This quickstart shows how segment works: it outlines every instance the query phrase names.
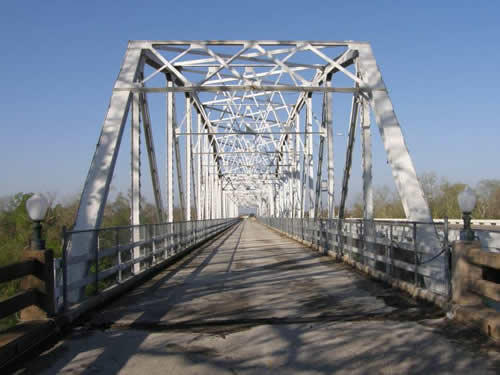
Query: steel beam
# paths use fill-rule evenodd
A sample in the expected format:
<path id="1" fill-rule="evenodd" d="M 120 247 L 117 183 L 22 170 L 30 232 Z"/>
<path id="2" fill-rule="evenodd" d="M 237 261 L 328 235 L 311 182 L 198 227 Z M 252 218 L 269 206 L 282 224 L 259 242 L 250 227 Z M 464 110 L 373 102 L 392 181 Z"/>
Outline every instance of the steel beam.
<path id="1" fill-rule="evenodd" d="M 155 151 L 148 104 L 145 94 L 140 94 L 141 114 L 143 121 L 144 136 L 146 145 L 151 176 L 156 209 L 156 215 L 157 223 L 162 223 L 165 217 L 160 185 Z"/>
<path id="2" fill-rule="evenodd" d="M 167 108 L 166 141 L 166 169 L 165 173 L 166 177 L 166 191 L 167 213 L 167 222 L 173 222 L 173 206 L 174 202 L 173 185 L 173 170 L 174 148 L 173 142 L 175 125 L 174 124 L 174 96 L 172 92 L 168 92 L 166 97 L 167 103 L 166 102 Z M 167 77 L 167 86 L 169 87 L 173 86 L 172 80 Z"/>
<path id="3" fill-rule="evenodd" d="M 192 128 L 192 124 L 191 101 L 188 95 L 185 99 L 186 123 L 186 133 L 188 133 L 186 138 L 185 149 L 185 160 L 186 180 L 185 185 L 186 189 L 185 206 L 185 220 L 190 222 L 191 218 L 191 160 L 192 157 L 191 152 L 191 145 L 192 140 L 190 135 Z"/>
<path id="4" fill-rule="evenodd" d="M 361 75 L 366 84 L 372 91 L 369 97 L 371 107 L 375 115 L 376 120 L 382 139 L 388 162 L 391 168 L 398 192 L 401 198 L 405 213 L 408 219 L 414 221 L 423 221 L 430 222 L 432 218 L 414 167 L 408 151 L 400 125 L 395 113 L 381 74 L 374 58 L 370 45 L 366 44 L 360 44 L 355 47 L 358 50 L 359 56 L 358 64 Z"/>
<path id="5" fill-rule="evenodd" d="M 373 197 L 372 174 L 372 164 L 371 141 L 371 133 L 370 108 L 367 99 L 362 99 L 362 112 L 361 130 L 362 162 L 363 195 L 363 218 L 366 220 L 373 220 Z"/>
<path id="6" fill-rule="evenodd" d="M 177 135 L 174 138 L 174 144 L 176 164 L 177 179 L 178 187 L 180 210 L 182 216 L 182 220 L 185 221 L 186 219 L 185 213 L 186 213 L 185 203 L 186 203 L 184 192 L 184 183 L 182 171 L 181 161 L 181 157 L 179 141 Z"/>
<path id="7" fill-rule="evenodd" d="M 323 98 L 322 115 L 321 128 L 323 131 L 323 136 L 320 137 L 320 141 L 318 151 L 318 158 L 317 171 L 315 192 L 314 215 L 315 219 L 318 219 L 320 215 L 320 203 L 322 187 L 322 171 L 323 167 L 324 147 L 325 139 L 327 134 L 325 114 L 326 108 L 326 95 Z"/>
<path id="8" fill-rule="evenodd" d="M 309 218 L 314 218 L 314 208 L 313 204 L 314 200 L 314 183 L 313 179 L 314 171 L 313 148 L 312 125 L 312 95 L 308 95 L 306 101 L 306 135 L 307 143 L 306 147 L 307 151 L 306 153 L 307 157 L 307 169 L 306 176 L 307 180 L 307 184 L 309 211 Z"/>
<path id="9" fill-rule="evenodd" d="M 335 216 L 334 182 L 335 178 L 334 171 L 334 143 L 333 126 L 332 103 L 332 95 L 329 93 L 325 93 L 326 99 L 324 112 L 327 134 L 327 142 L 328 164 L 327 168 L 328 186 L 327 190 L 328 194 L 328 213 L 327 217 L 332 220 Z M 331 85 L 331 76 L 328 76 L 325 83 L 327 86 Z"/>
<path id="10" fill-rule="evenodd" d="M 134 93 L 132 100 L 131 133 L 131 197 L 130 201 L 131 217 L 131 225 L 136 226 L 132 230 L 132 242 L 138 242 L 142 239 L 140 237 L 141 235 L 139 225 L 141 224 L 140 217 L 140 207 L 141 194 L 140 190 L 141 186 L 140 182 L 141 170 L 140 143 L 140 99 L 138 93 Z M 140 247 L 137 246 L 133 248 L 133 258 L 136 259 L 141 256 Z M 140 271 L 140 263 L 135 263 L 133 267 L 133 272 L 137 275 Z"/>
<path id="11" fill-rule="evenodd" d="M 339 207 L 339 226 L 341 221 L 345 216 L 345 205 L 348 193 L 350 173 L 352 162 L 352 155 L 355 138 L 355 133 L 358 115 L 358 104 L 359 102 L 357 97 L 353 95 L 351 107 L 350 121 L 346 153 L 344 172 L 342 186 L 341 199 Z"/>
<path id="12" fill-rule="evenodd" d="M 123 91 L 117 92 L 113 91 L 97 145 L 87 177 L 82 192 L 73 230 L 80 230 L 95 229 L 100 227 L 113 173 L 132 96 L 131 91 Z M 67 259 L 70 265 L 68 269 L 68 283 L 79 281 L 87 277 L 88 263 L 84 260 L 77 263 L 71 261 L 88 257 L 97 241 L 93 233 L 81 233 L 73 236 L 73 246 L 68 250 Z M 122 64 L 120 72 L 114 86 L 115 89 L 122 88 L 137 80 L 139 72 L 142 50 L 131 48 L 129 44 Z M 84 289 L 69 292 L 68 298 L 70 303 L 78 302 L 85 293 Z"/>
<path id="13" fill-rule="evenodd" d="M 201 147 L 202 133 L 196 137 L 197 139 L 197 153 L 195 153 L 196 175 L 196 195 L 197 201 L 196 205 L 197 209 L 197 215 L 196 219 L 199 220 L 201 219 L 202 206 L 201 189 L 202 188 L 201 181 L 202 176 L 201 173 Z M 201 119 L 201 115 L 197 112 L 197 132 L 200 133 L 202 128 Z"/>

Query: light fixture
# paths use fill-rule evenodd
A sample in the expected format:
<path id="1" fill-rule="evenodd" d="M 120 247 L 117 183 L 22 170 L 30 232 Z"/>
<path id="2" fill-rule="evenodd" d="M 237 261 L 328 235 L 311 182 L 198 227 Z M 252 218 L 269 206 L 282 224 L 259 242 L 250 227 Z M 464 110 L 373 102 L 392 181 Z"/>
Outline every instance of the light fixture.
<path id="1" fill-rule="evenodd" d="M 26 207 L 28 214 L 33 221 L 33 231 L 30 248 L 33 250 L 43 250 L 45 247 L 45 241 L 42 240 L 41 233 L 42 225 L 41 227 L 41 222 L 45 217 L 47 210 L 49 206 L 49 202 L 44 195 L 37 193 L 32 196 L 26 201 Z"/>
<path id="2" fill-rule="evenodd" d="M 470 241 L 474 240 L 474 233 L 471 228 L 471 214 L 476 204 L 476 196 L 473 190 L 468 186 L 460 193 L 459 193 L 457 198 L 460 209 L 462 211 L 464 223 L 464 227 L 461 233 L 461 239 L 465 240 Z"/>

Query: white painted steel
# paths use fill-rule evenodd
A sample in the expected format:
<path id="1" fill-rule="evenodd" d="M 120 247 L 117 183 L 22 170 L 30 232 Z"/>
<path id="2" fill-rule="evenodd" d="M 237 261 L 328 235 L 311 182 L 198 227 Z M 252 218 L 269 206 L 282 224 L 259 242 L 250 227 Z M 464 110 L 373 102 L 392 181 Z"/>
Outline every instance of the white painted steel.
<path id="1" fill-rule="evenodd" d="M 192 124 L 191 101 L 188 95 L 185 100 L 186 110 L 186 132 L 189 134 L 186 136 L 185 155 L 185 160 L 186 180 L 185 187 L 186 187 L 185 210 L 185 221 L 191 221 L 191 155 L 191 147 L 192 143 L 191 136 Z"/>
<path id="2" fill-rule="evenodd" d="M 328 155 L 327 176 L 328 186 L 327 190 L 328 196 L 328 212 L 327 217 L 331 219 L 335 217 L 335 208 L 334 185 L 335 178 L 334 173 L 334 138 L 333 134 L 332 97 L 332 93 L 326 93 L 326 101 L 325 105 L 326 107 L 325 118 L 327 133 L 327 151 Z M 331 86 L 331 77 L 326 79 L 326 86 L 329 87 Z"/>
<path id="3" fill-rule="evenodd" d="M 362 120 L 360 124 L 361 128 L 362 165 L 363 187 L 363 218 L 366 220 L 373 220 L 373 197 L 372 174 L 372 164 L 371 141 L 370 115 L 369 104 L 364 98 L 362 101 L 362 114 L 361 116 Z"/>
<path id="4" fill-rule="evenodd" d="M 93 159 L 83 189 L 75 221 L 74 229 L 78 230 L 98 228 L 101 224 L 102 216 L 109 191 L 110 185 L 127 116 L 131 99 L 131 92 L 113 92 Z M 120 88 L 133 82 L 137 79 L 141 56 L 141 49 L 131 48 L 129 43 L 121 68 L 119 75 L 114 87 Z M 96 240 L 92 233 L 81 233 L 74 238 L 73 245 L 68 251 L 68 260 L 77 257 L 89 257 Z M 68 271 L 69 280 L 80 280 L 86 276 L 89 268 L 88 264 L 80 263 L 72 266 Z M 85 290 L 71 291 L 68 298 L 73 301 L 78 301 Z"/>
<path id="5" fill-rule="evenodd" d="M 174 95 L 170 91 L 166 96 L 167 113 L 166 136 L 166 189 L 167 215 L 167 222 L 173 222 L 173 206 L 174 202 L 173 189 L 173 169 L 174 147 L 173 143 L 174 129 Z M 169 87 L 173 86 L 173 82 L 171 80 L 167 80 L 167 86 Z"/>
<path id="6" fill-rule="evenodd" d="M 219 218 L 238 215 L 239 207 L 255 207 L 261 215 L 299 218 L 319 216 L 322 202 L 322 158 L 317 158 L 314 142 L 320 141 L 320 149 L 327 148 L 327 217 L 335 217 L 333 126 L 332 102 L 334 93 L 348 94 L 362 98 L 361 140 L 362 144 L 364 219 L 373 217 L 369 102 L 381 134 L 390 166 L 408 218 L 420 221 L 430 221 L 430 212 L 425 201 L 397 119 L 369 44 L 361 42 L 271 41 L 131 41 L 114 89 L 98 147 L 86 182 L 76 222 L 77 228 L 98 228 L 100 223 L 132 94 L 139 99 L 159 220 L 173 221 L 174 202 L 179 202 L 184 217 L 191 220 L 191 205 L 195 205 L 197 219 Z M 146 94 L 166 92 L 165 214 L 159 185 Z M 77 249 L 72 248 L 69 254 L 86 255 L 92 252 L 94 239 L 85 233 Z M 321 93 L 324 97 L 320 125 L 313 111 L 313 93 Z M 334 87 L 331 83 L 333 75 L 339 73 L 355 83 L 355 87 Z M 185 92 L 186 104 L 179 114 L 180 124 L 176 118 L 175 92 Z M 164 87 L 151 87 L 152 78 L 159 74 L 166 75 L 167 83 Z M 78 266 L 75 270 L 76 279 L 85 277 L 87 270 Z M 177 179 L 179 199 L 174 196 L 173 179 Z M 154 71 L 144 78 L 144 65 L 149 65 Z M 433 234 L 429 232 L 426 246 L 433 248 Z M 198 126 L 193 131 L 192 114 L 194 108 Z M 181 164 L 181 145 L 185 145 L 182 150 L 186 164 Z M 132 199 L 133 213 L 137 211 L 134 195 Z M 347 186 L 340 201 L 346 201 Z M 350 68 L 354 63 L 357 68 L 354 74 Z M 174 177 L 174 155 L 177 173 Z M 316 193 L 313 187 L 316 174 Z"/>
<path id="7" fill-rule="evenodd" d="M 140 239 L 140 215 L 141 186 L 140 179 L 141 162 L 140 153 L 140 145 L 141 141 L 140 136 L 140 120 L 139 97 L 139 93 L 134 93 L 132 100 L 131 133 L 131 197 L 130 201 L 131 217 L 131 225 L 135 226 L 132 230 L 132 241 L 137 243 Z M 141 255 L 140 245 L 133 248 L 133 259 L 138 259 Z M 134 273 L 139 273 L 141 265 L 140 263 L 135 263 L 133 267 Z"/>

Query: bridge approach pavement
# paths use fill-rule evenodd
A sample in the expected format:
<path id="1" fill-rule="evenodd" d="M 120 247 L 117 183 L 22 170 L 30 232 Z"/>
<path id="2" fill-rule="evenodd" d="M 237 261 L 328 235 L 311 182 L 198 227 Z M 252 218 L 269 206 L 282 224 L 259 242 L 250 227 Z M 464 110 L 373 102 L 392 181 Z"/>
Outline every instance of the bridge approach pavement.
<path id="1" fill-rule="evenodd" d="M 466 374 L 500 374 L 500 355 L 497 346 L 474 330 L 448 320 L 442 311 L 430 304 L 417 302 L 400 292 L 367 278 L 343 264 L 316 253 L 248 218 L 220 236 L 169 267 L 138 288 L 95 312 L 53 346 L 19 367 L 17 373 L 118 374 L 340 374 L 429 374 L 433 373 Z"/>

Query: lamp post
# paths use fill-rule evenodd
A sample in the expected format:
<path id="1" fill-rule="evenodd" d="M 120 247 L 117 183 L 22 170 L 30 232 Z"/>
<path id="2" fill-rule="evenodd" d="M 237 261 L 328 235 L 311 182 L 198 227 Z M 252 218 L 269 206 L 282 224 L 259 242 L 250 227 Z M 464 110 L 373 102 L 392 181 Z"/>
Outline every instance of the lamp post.
<path id="1" fill-rule="evenodd" d="M 33 231 L 30 246 L 31 250 L 44 250 L 45 246 L 45 242 L 41 236 L 41 231 L 42 227 L 41 222 L 45 217 L 47 210 L 49 206 L 49 202 L 44 195 L 37 193 L 32 196 L 26 201 L 26 208 L 29 215 L 33 222 Z"/>
<path id="2" fill-rule="evenodd" d="M 461 232 L 461 239 L 468 241 L 474 240 L 474 233 L 471 227 L 471 213 L 475 206 L 476 202 L 476 196 L 473 190 L 467 186 L 458 196 L 458 203 L 463 215 L 464 224 L 464 228 Z"/>

